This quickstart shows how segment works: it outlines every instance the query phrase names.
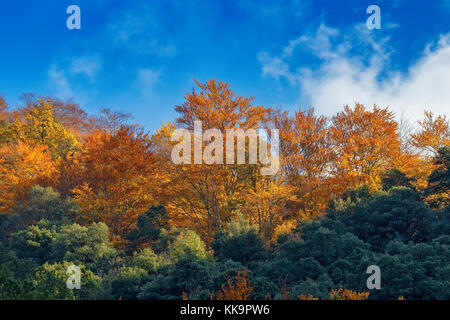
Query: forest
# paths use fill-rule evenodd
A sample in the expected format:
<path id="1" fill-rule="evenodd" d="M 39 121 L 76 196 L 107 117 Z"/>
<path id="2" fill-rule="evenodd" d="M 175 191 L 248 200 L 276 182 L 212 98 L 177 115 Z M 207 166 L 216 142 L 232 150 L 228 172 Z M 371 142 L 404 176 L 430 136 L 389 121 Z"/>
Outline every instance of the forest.
<path id="1" fill-rule="evenodd" d="M 394 114 L 389 107 L 352 105 L 331 116 L 321 115 L 311 108 L 288 112 L 280 108 L 253 105 L 253 97 L 238 96 L 227 83 L 213 79 L 203 83 L 195 82 L 192 91 L 186 93 L 181 105 L 175 106 L 176 118 L 152 132 L 134 121 L 131 114 L 106 108 L 95 114 L 88 114 L 75 101 L 24 93 L 21 106 L 13 107 L 0 97 L 0 299 L 83 299 L 131 300 L 135 299 L 234 300 L 272 299 L 293 300 L 409 300 L 450 299 L 450 129 L 448 117 L 424 110 L 423 118 L 413 122 Z M 204 128 L 231 129 L 279 129 L 279 171 L 274 175 L 260 175 L 261 164 L 174 164 L 170 157 L 172 146 L 171 133 L 179 127 L 192 131 L 196 120 L 201 120 Z M 381 289 L 368 289 L 366 269 L 372 265 L 380 266 Z M 67 268 L 74 264 L 81 269 L 81 289 L 68 289 Z"/>

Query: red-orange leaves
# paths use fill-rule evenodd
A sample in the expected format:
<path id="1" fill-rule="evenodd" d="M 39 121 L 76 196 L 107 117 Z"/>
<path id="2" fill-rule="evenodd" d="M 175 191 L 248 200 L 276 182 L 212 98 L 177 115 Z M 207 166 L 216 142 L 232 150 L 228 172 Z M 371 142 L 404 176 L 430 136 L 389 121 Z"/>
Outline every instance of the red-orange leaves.
<path id="1" fill-rule="evenodd" d="M 24 199 L 30 187 L 52 178 L 55 173 L 55 167 L 52 161 L 50 152 L 46 146 L 35 144 L 27 143 L 19 141 L 17 144 L 6 144 L 0 145 L 0 212 L 8 212 L 14 206 L 16 202 Z"/>
<path id="2" fill-rule="evenodd" d="M 386 108 L 385 109 L 374 106 L 372 110 L 367 110 L 364 106 L 357 103 L 354 108 L 346 107 L 333 118 L 330 130 L 336 161 L 333 161 L 333 169 L 336 181 L 342 189 L 366 184 L 372 189 L 378 189 L 380 182 L 380 173 L 392 166 L 392 161 L 400 155 L 400 142 L 397 131 L 398 125 L 394 118 L 394 114 Z"/>
<path id="3" fill-rule="evenodd" d="M 150 207 L 153 201 L 152 194 L 157 177 L 154 170 L 154 160 L 150 144 L 146 136 L 128 127 L 122 127 L 113 134 L 97 131 L 87 138 L 79 160 L 81 168 L 82 176 L 80 184 L 73 189 L 74 197 L 82 209 L 82 220 L 87 222 L 94 221 L 102 221 L 108 224 L 113 233 L 121 235 L 136 222 L 137 217 Z"/>

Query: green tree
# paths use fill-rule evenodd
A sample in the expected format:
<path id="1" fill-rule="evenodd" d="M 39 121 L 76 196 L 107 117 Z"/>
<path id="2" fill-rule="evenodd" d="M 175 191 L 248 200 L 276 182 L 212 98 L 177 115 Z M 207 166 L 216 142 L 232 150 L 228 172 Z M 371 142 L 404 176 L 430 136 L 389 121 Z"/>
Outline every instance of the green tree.
<path id="1" fill-rule="evenodd" d="M 182 258 L 192 256 L 199 259 L 206 259 L 207 257 L 206 248 L 205 244 L 201 239 L 198 234 L 194 231 L 189 229 L 179 229 L 174 232 L 175 234 L 174 239 L 169 243 L 168 250 L 169 260 L 176 261 Z"/>
<path id="2" fill-rule="evenodd" d="M 73 217 L 79 213 L 79 208 L 75 201 L 70 198 L 62 199 L 59 194 L 50 187 L 43 187 L 35 185 L 29 190 L 24 201 L 17 203 L 13 209 L 11 214 L 7 215 L 4 220 L 4 228 L 1 229 L 4 236 L 8 235 L 12 232 L 16 232 L 25 227 L 35 224 L 42 219 L 48 220 L 55 224 L 60 223 L 69 223 Z"/>
<path id="3" fill-rule="evenodd" d="M 412 182 L 414 182 L 414 178 L 407 177 L 404 173 L 397 169 L 391 169 L 387 171 L 385 171 L 382 175 L 382 189 L 387 191 L 393 187 L 405 187 L 409 188 L 414 189 Z"/>
<path id="4" fill-rule="evenodd" d="M 428 179 L 428 186 L 424 193 L 427 202 L 431 207 L 441 209 L 450 206 L 450 147 L 448 146 L 442 148 L 438 150 L 438 154 L 435 158 L 434 163 L 438 168 L 432 172 Z"/>
<path id="5" fill-rule="evenodd" d="M 149 248 L 145 248 L 139 252 L 135 252 L 133 255 L 132 264 L 133 266 L 147 271 L 148 272 L 154 272 L 161 267 L 165 263 L 164 259 L 160 256 L 156 254 L 155 254 L 153 250 Z"/>
<path id="6" fill-rule="evenodd" d="M 80 269 L 81 273 L 80 277 L 81 289 L 68 289 L 66 283 L 69 276 L 67 273 L 68 268 L 73 263 L 65 261 L 61 263 L 45 264 L 38 268 L 33 278 L 33 299 L 46 300 L 64 300 L 87 299 L 95 299 L 97 295 L 101 292 L 101 281 L 100 277 L 95 275 L 82 264 L 77 265 Z"/>
<path id="7" fill-rule="evenodd" d="M 160 240 L 161 229 L 169 229 L 169 217 L 166 210 L 164 206 L 159 205 L 157 206 L 153 206 L 147 211 L 143 214 L 139 216 L 137 220 L 136 227 L 129 232 L 126 237 L 130 242 L 128 247 L 135 250 L 147 246 L 160 247 Z"/>
<path id="8" fill-rule="evenodd" d="M 227 224 L 225 229 L 217 233 L 215 239 L 211 245 L 217 258 L 222 261 L 229 259 L 239 262 L 246 265 L 252 261 L 265 257 L 266 251 L 263 246 L 263 240 L 258 236 L 257 226 L 251 225 L 247 219 L 241 215 L 238 215 L 237 219 L 231 221 Z"/>
<path id="9" fill-rule="evenodd" d="M 355 235 L 360 239 L 371 245 L 373 250 L 378 251 L 383 251 L 387 244 L 393 240 L 399 240 L 406 243 L 412 241 L 416 243 L 426 241 L 429 234 L 432 214 L 431 210 L 421 201 L 418 193 L 414 190 L 402 187 L 393 187 L 387 192 L 380 192 L 374 195 L 367 201 L 357 203 L 352 206 L 343 209 L 335 208 L 330 208 L 328 225 L 335 223 L 341 224 L 342 229 Z"/>
<path id="10" fill-rule="evenodd" d="M 45 220 L 41 220 L 38 225 L 31 226 L 12 235 L 9 245 L 11 249 L 15 251 L 19 258 L 33 258 L 37 263 L 42 264 L 46 262 L 53 263 L 65 261 L 75 263 L 79 263 L 96 272 L 105 272 L 110 269 L 114 260 L 118 256 L 109 239 L 108 229 L 106 225 L 102 223 L 95 223 L 86 227 L 75 224 L 55 225 Z"/>

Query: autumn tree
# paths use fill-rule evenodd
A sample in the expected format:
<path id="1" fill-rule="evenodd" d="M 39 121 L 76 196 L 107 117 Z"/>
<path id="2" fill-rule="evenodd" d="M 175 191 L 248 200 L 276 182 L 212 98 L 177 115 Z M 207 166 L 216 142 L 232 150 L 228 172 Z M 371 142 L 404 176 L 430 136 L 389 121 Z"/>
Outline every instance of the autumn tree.
<path id="1" fill-rule="evenodd" d="M 64 102 L 59 100 L 53 100 L 53 115 L 63 127 L 75 136 L 79 141 L 84 139 L 92 130 L 88 114 L 77 104 L 69 100 Z"/>
<path id="2" fill-rule="evenodd" d="M 440 148 L 450 144 L 450 128 L 448 120 L 445 115 L 436 116 L 430 111 L 425 111 L 423 120 L 417 121 L 418 125 L 418 129 L 414 132 L 414 128 L 410 127 L 400 133 L 402 142 L 402 153 L 393 161 L 393 166 L 401 171 L 414 180 L 413 184 L 415 188 L 422 191 L 426 189 L 428 184 L 428 177 L 436 167 L 433 163 L 433 157 L 437 155 Z"/>
<path id="3" fill-rule="evenodd" d="M 299 301 L 300 300 L 311 301 L 319 300 L 319 299 L 310 294 L 302 294 L 298 296 Z"/>
<path id="4" fill-rule="evenodd" d="M 393 161 L 400 155 L 400 141 L 398 135 L 398 125 L 394 119 L 394 114 L 387 108 L 381 108 L 374 106 L 372 110 L 367 110 L 363 105 L 356 103 L 354 108 L 345 105 L 344 110 L 333 117 L 330 129 L 330 134 L 333 145 L 332 147 L 335 154 L 335 158 L 331 166 L 337 187 L 342 190 L 361 185 L 367 185 L 373 189 L 378 189 L 380 185 L 381 173 L 389 168 L 393 167 Z"/>
<path id="5" fill-rule="evenodd" d="M 173 222 L 182 226 L 194 226 L 203 237 L 210 238 L 215 232 L 223 227 L 223 222 L 229 220 L 245 202 L 242 196 L 245 191 L 247 182 L 256 166 L 252 165 L 246 165 L 226 164 L 225 158 L 221 159 L 223 164 L 192 164 L 174 165 L 171 161 L 167 150 L 170 150 L 168 138 L 175 128 L 182 128 L 194 133 L 194 121 L 202 121 L 202 129 L 217 129 L 224 137 L 227 129 L 240 129 L 244 130 L 260 128 L 268 119 L 269 109 L 259 106 L 252 106 L 252 97 L 248 98 L 235 95 L 225 82 L 217 82 L 213 79 L 202 84 L 197 82 L 198 90 L 193 89 L 191 93 L 185 95 L 185 102 L 174 109 L 179 113 L 175 126 L 162 128 L 153 139 L 159 144 L 160 150 L 166 150 L 161 167 L 166 171 L 165 193 L 161 199 L 162 203 L 166 204 Z M 200 153 L 213 141 L 202 141 Z"/>
<path id="6" fill-rule="evenodd" d="M 439 149 L 446 146 L 450 146 L 450 125 L 448 120 L 445 115 L 439 115 L 435 117 L 431 111 L 424 111 L 424 119 L 418 121 L 419 127 L 419 131 L 412 135 L 412 145 L 424 152 L 428 153 L 432 155 L 437 155 Z"/>
<path id="7" fill-rule="evenodd" d="M 47 145 L 52 155 L 53 159 L 59 159 L 63 158 L 70 152 L 76 150 L 78 142 L 71 132 L 65 129 L 55 117 L 53 111 L 52 100 L 39 99 L 37 103 L 31 107 L 24 108 L 15 113 L 15 120 L 5 129 L 0 132 L 0 139 L 8 142 L 27 141 L 27 143 Z"/>
<path id="8" fill-rule="evenodd" d="M 128 121 L 132 119 L 131 113 L 126 113 L 119 111 L 114 111 L 109 108 L 103 108 L 99 113 L 89 118 L 89 122 L 91 127 L 95 130 L 99 130 L 108 132 L 113 133 L 120 129 L 122 126 L 126 126 L 128 123 Z"/>
<path id="9" fill-rule="evenodd" d="M 216 296 L 216 300 L 249 300 L 251 294 L 253 290 L 253 288 L 247 279 L 248 276 L 246 270 L 239 270 L 236 275 L 235 279 L 228 279 L 226 284 L 221 285 L 221 289 Z"/>
<path id="10" fill-rule="evenodd" d="M 0 121 L 4 120 L 6 118 L 6 114 L 8 107 L 8 105 L 6 101 L 0 96 Z"/>
<path id="11" fill-rule="evenodd" d="M 52 179 L 55 173 L 55 167 L 52 161 L 50 153 L 47 146 L 36 144 L 31 144 L 19 141 L 15 144 L 4 144 L 0 145 L 0 212 L 4 213 L 10 211 L 18 201 L 24 200 L 28 191 L 32 186 Z"/>
<path id="12" fill-rule="evenodd" d="M 8 105 L 6 101 L 0 96 L 0 143 L 4 142 L 6 139 L 6 138 L 2 132 L 4 132 L 7 127 L 9 123 L 8 119 L 9 117 L 8 109 Z"/>
<path id="13" fill-rule="evenodd" d="M 36 108 L 36 106 L 40 104 L 39 100 L 42 100 L 50 102 L 52 109 L 52 115 L 65 129 L 75 136 L 77 140 L 82 141 L 92 130 L 92 128 L 89 116 L 80 106 L 71 99 L 64 101 L 57 98 L 48 96 L 44 98 L 33 93 L 24 93 L 20 98 L 23 104 L 15 115 L 23 122 L 26 116 L 26 115 Z"/>
<path id="14" fill-rule="evenodd" d="M 323 212 L 328 201 L 331 195 L 330 164 L 333 155 L 331 143 L 329 138 L 328 119 L 323 116 L 319 116 L 314 113 L 313 108 L 304 111 L 298 110 L 291 118 L 286 114 L 278 114 L 276 117 L 276 125 L 280 128 L 281 158 L 283 173 L 286 176 L 288 184 L 293 187 L 293 198 L 290 206 L 294 209 L 294 218 L 315 216 Z"/>
<path id="15" fill-rule="evenodd" d="M 145 134 L 130 127 L 122 127 L 113 134 L 101 131 L 96 131 L 87 138 L 79 159 L 79 168 L 75 167 L 76 173 L 80 172 L 82 178 L 79 183 L 72 191 L 75 199 L 82 209 L 80 220 L 84 222 L 90 222 L 101 221 L 106 223 L 110 228 L 113 234 L 123 236 L 136 222 L 138 217 L 151 207 L 156 182 L 158 178 L 154 170 L 154 158 L 148 138 Z"/>
<path id="16" fill-rule="evenodd" d="M 347 289 L 340 288 L 338 289 L 333 289 L 330 293 L 330 299 L 333 300 L 367 300 L 370 294 L 370 292 L 359 292 Z"/>
<path id="17" fill-rule="evenodd" d="M 288 208 L 289 203 L 294 199 L 292 186 L 286 183 L 285 177 L 281 174 L 274 176 L 261 176 L 259 172 L 255 172 L 249 182 L 247 192 L 243 197 L 245 204 L 240 211 L 246 215 L 252 223 L 258 226 L 259 231 L 267 245 L 274 238 L 277 227 L 289 222 L 294 218 Z"/>

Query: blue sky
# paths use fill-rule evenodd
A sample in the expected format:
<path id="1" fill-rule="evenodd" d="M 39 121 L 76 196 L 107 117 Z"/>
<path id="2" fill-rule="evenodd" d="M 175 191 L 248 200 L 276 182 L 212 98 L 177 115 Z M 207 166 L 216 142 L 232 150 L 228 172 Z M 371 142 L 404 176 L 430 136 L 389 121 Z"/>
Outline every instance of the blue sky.
<path id="1" fill-rule="evenodd" d="M 153 130 L 175 117 L 174 106 L 183 103 L 183 95 L 194 87 L 193 79 L 203 82 L 213 77 L 228 82 L 237 94 L 256 97 L 255 103 L 292 110 L 314 106 L 321 113 L 331 115 L 342 108 L 343 104 L 359 101 L 366 104 L 388 105 L 398 113 L 415 120 L 425 108 L 448 116 L 450 108 L 450 0 L 354 0 L 276 0 L 272 1 L 194 0 L 160 0 L 136 1 L 98 0 L 10 1 L 0 0 L 0 93 L 13 107 L 18 104 L 20 95 L 25 92 L 56 96 L 63 99 L 71 97 L 90 113 L 106 107 L 133 113 L 136 121 Z M 66 8 L 73 3 L 81 8 L 81 30 L 68 30 L 66 26 Z M 381 30 L 368 30 L 366 8 L 373 3 L 381 8 Z"/>

